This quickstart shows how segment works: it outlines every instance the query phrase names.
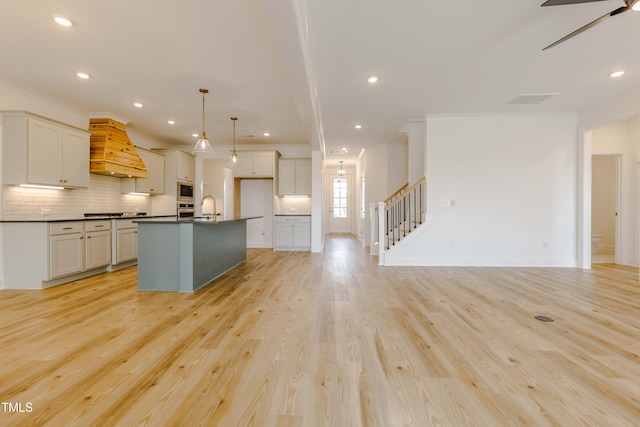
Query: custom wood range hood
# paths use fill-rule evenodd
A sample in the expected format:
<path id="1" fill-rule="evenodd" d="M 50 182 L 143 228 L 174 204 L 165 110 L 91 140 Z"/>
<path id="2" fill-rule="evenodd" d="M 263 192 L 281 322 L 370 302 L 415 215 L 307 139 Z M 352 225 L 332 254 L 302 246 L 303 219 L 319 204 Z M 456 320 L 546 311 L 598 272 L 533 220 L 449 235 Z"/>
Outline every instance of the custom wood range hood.
<path id="1" fill-rule="evenodd" d="M 147 168 L 126 133 L 126 125 L 110 118 L 91 118 L 89 128 L 93 133 L 90 138 L 90 172 L 93 173 L 126 178 L 130 177 L 139 178 L 147 178 Z"/>

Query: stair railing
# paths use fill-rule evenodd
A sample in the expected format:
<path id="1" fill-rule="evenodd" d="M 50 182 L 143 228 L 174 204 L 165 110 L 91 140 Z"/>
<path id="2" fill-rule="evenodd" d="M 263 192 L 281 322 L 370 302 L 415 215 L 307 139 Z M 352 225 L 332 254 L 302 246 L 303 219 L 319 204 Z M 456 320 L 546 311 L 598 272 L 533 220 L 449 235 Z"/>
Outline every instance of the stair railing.
<path id="1" fill-rule="evenodd" d="M 412 231 L 425 222 L 426 204 L 426 180 L 425 176 L 411 186 L 405 185 L 389 197 L 386 202 L 370 203 L 371 228 L 370 253 L 379 255 L 379 264 L 384 265 L 384 253 L 401 240 Z"/>

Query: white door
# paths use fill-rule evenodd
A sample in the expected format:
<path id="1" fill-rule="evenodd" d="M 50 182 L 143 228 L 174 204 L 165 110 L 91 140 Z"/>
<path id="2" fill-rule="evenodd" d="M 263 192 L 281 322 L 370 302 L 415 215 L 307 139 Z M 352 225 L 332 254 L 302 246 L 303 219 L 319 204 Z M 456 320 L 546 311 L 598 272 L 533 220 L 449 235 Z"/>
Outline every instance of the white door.
<path id="1" fill-rule="evenodd" d="M 273 248 L 273 180 L 246 179 L 241 181 L 241 216 L 261 216 L 262 218 L 247 220 L 247 247 L 252 248 Z"/>
<path id="2" fill-rule="evenodd" d="M 330 220 L 329 223 L 329 233 L 352 233 L 352 214 L 351 179 L 349 175 L 341 176 L 330 176 L 330 190 L 329 213 Z"/>

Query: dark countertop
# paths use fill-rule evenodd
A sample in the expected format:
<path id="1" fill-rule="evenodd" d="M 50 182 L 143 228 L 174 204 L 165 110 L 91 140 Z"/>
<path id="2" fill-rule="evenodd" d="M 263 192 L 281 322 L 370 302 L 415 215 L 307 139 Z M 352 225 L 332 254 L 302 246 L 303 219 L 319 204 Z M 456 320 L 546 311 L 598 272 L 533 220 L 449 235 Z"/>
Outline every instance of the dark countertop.
<path id="1" fill-rule="evenodd" d="M 173 216 L 174 217 L 136 218 L 135 217 L 134 222 L 140 224 L 183 224 L 187 223 L 198 224 L 219 224 L 221 223 L 262 218 L 262 216 L 242 216 L 222 217 L 224 218 L 216 217 L 202 217 L 180 218 Z"/>

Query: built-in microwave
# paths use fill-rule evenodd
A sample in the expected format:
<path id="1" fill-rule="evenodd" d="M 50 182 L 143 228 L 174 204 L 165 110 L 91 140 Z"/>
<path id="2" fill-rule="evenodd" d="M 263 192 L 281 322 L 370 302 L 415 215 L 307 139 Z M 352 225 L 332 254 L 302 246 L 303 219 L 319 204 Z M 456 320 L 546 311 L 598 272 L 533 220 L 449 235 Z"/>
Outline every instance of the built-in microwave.
<path id="1" fill-rule="evenodd" d="M 194 193 L 194 189 L 192 184 L 177 182 L 177 201 L 189 202 L 193 203 Z"/>

